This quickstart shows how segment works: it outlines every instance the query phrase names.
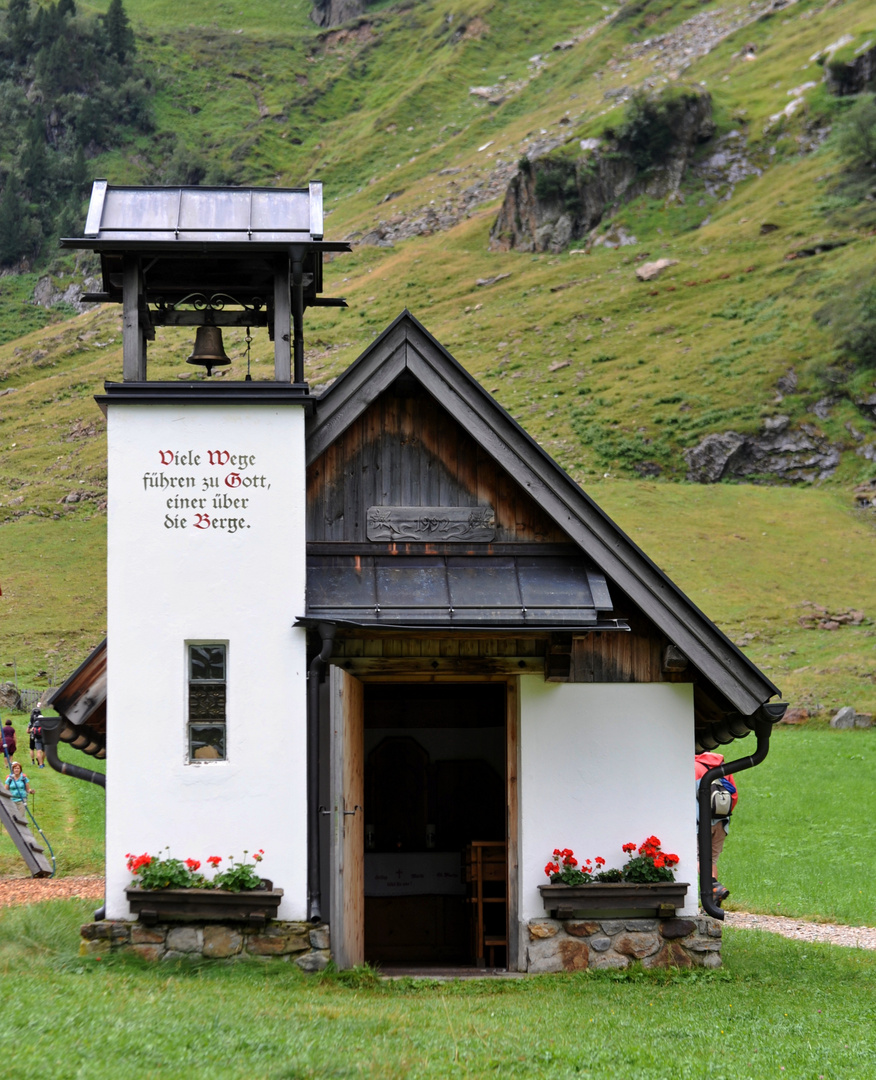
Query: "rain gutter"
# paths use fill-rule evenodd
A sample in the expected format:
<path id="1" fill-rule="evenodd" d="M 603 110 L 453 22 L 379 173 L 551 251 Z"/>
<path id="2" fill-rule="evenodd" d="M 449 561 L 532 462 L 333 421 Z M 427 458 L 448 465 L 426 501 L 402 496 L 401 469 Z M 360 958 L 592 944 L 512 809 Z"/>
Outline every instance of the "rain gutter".
<path id="1" fill-rule="evenodd" d="M 308 919 L 314 923 L 321 923 L 321 886 L 320 818 L 319 795 L 319 687 L 323 677 L 326 664 L 332 653 L 336 627 L 330 623 L 319 623 L 316 628 L 320 638 L 320 651 L 311 662 L 308 674 L 307 721 L 307 796 L 308 818 L 308 860 L 307 869 Z"/>
<path id="2" fill-rule="evenodd" d="M 84 768 L 61 760 L 57 753 L 57 747 L 61 726 L 64 721 L 60 718 L 54 718 L 42 717 L 43 739 L 46 758 L 52 768 L 59 773 L 83 780 L 105 788 L 107 779 L 103 773 Z"/>

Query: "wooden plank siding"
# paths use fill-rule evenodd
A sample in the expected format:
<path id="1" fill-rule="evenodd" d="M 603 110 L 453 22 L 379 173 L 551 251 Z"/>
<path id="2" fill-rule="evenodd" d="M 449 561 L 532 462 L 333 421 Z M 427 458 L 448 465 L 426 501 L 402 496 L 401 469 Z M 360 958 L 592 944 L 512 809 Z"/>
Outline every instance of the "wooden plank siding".
<path id="1" fill-rule="evenodd" d="M 432 635 L 392 633 L 370 636 L 363 630 L 354 636 L 342 633 L 336 638 L 331 662 L 360 673 L 392 669 L 394 675 L 407 669 L 413 674 L 432 671 L 447 675 L 455 671 L 473 673 L 480 668 L 485 674 L 502 670 L 522 672 L 545 672 L 546 656 L 553 643 L 550 636 L 518 638 L 511 636 L 498 638 L 454 635 L 452 631 L 442 631 Z M 636 624 L 631 632 L 599 632 L 572 635 L 568 645 L 555 636 L 553 648 L 570 657 L 568 667 L 553 677 L 554 681 L 601 683 L 692 682 L 696 674 L 693 669 L 671 672 L 663 670 L 663 653 L 668 643 L 663 636 L 648 627 L 647 620 L 639 617 L 632 620 Z"/>
<path id="2" fill-rule="evenodd" d="M 569 538 L 542 509 L 427 392 L 406 383 L 383 392 L 307 469 L 307 536 L 310 543 L 340 542 L 366 543 L 366 513 L 370 506 L 460 506 L 490 505 L 496 513 L 496 543 L 569 543 Z"/>
<path id="3" fill-rule="evenodd" d="M 332 660 L 358 656 L 381 657 L 442 657 L 450 659 L 461 657 L 543 657 L 547 641 L 533 638 L 475 639 L 446 635 L 424 636 L 420 635 L 350 636 L 339 634 L 333 646 Z"/>

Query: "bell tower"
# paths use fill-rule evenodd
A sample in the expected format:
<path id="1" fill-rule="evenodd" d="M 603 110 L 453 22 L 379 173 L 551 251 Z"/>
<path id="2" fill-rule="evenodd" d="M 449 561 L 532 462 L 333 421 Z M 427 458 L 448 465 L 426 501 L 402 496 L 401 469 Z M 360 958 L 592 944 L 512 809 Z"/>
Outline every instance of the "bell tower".
<path id="1" fill-rule="evenodd" d="M 123 328 L 122 382 L 108 382 L 97 400 L 108 419 L 108 625 L 107 918 L 128 918 L 126 853 L 169 851 L 178 858 L 238 857 L 264 848 L 262 872 L 284 891 L 280 918 L 307 918 L 306 631 L 292 624 L 305 611 L 305 415 L 312 405 L 304 370 L 304 314 L 307 307 L 345 304 L 323 296 L 323 253 L 349 250 L 348 244 L 323 241 L 322 184 L 292 189 L 260 189 L 115 187 L 96 180 L 82 237 L 63 239 L 63 246 L 90 249 L 100 254 L 104 290 L 85 299 L 121 304 Z M 221 330 L 230 326 L 266 331 L 273 344 L 273 379 L 215 379 L 214 371 L 227 365 Z M 149 380 L 148 345 L 164 327 L 191 327 L 197 336 L 190 355 L 179 362 L 205 368 L 206 379 Z"/>

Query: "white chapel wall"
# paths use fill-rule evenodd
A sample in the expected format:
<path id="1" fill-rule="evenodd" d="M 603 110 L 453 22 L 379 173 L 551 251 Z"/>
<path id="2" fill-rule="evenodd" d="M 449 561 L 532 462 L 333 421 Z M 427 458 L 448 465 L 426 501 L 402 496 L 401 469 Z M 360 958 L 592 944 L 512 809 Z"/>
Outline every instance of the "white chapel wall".
<path id="1" fill-rule="evenodd" d="M 128 918 L 124 889 L 131 879 L 125 865 L 126 852 L 158 854 L 168 844 L 172 855 L 202 859 L 265 850 L 261 873 L 286 891 L 279 917 L 293 920 L 306 917 L 306 632 L 291 625 L 305 610 L 305 510 L 304 415 L 299 405 L 143 404 L 109 406 L 107 881 L 107 916 Z M 227 642 L 227 761 L 187 762 L 187 642 Z M 195 509 L 174 500 L 204 499 Z"/>
<path id="2" fill-rule="evenodd" d="M 627 860 L 620 847 L 626 842 L 640 842 L 653 833 L 663 841 L 663 849 L 681 856 L 675 880 L 691 882 L 682 914 L 697 913 L 693 690 L 691 684 L 671 683 L 633 684 L 549 684 L 536 675 L 520 678 L 521 715 L 519 793 L 520 823 L 520 922 L 545 915 L 537 885 L 548 883 L 543 869 L 555 846 L 572 848 L 579 859 L 601 855 L 609 867 L 619 867 Z"/>

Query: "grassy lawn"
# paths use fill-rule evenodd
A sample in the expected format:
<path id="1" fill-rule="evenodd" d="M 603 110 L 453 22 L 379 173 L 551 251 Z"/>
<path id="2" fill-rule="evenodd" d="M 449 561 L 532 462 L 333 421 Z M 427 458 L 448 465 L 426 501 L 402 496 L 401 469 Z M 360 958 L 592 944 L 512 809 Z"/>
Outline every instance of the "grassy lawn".
<path id="1" fill-rule="evenodd" d="M 26 726 L 27 718 L 20 714 L 10 714 L 18 736 L 17 760 L 21 763 L 35 793 L 29 800 L 29 806 L 54 853 L 57 865 L 57 876 L 104 873 L 105 794 L 102 789 L 93 784 L 64 776 L 47 766 L 41 770 L 30 764 Z M 27 872 L 23 861 L 5 828 L 0 827 L 0 877 L 26 877 Z M 105 764 L 61 744 L 58 754 L 62 759 L 96 771 L 104 771 Z M 4 771 L 0 781 L 8 774 Z"/>
<path id="2" fill-rule="evenodd" d="M 876 739 L 872 730 L 837 731 L 813 728 L 780 728 L 773 734 L 769 756 L 761 765 L 738 776 L 740 798 L 720 866 L 720 876 L 732 893 L 727 908 L 804 917 L 851 924 L 876 926 L 876 891 L 873 886 L 873 822 L 876 817 Z M 737 758 L 753 751 L 752 738 L 724 750 Z"/>
<path id="3" fill-rule="evenodd" d="M 26 1050 L 15 1058 L 15 1077 L 154 1077 L 291 1078 L 326 1077 L 592 1077 L 655 1080 L 695 1077 L 869 1080 L 876 1057 L 876 953 L 802 944 L 755 932 L 727 932 L 725 971 L 713 973 L 599 973 L 448 984 L 404 982 L 379 984 L 366 972 L 308 978 L 289 965 L 254 962 L 229 967 L 213 962 L 192 967 L 175 962 L 152 966 L 120 959 L 81 959 L 75 955 L 76 924 L 88 916 L 88 904 L 59 901 L 7 911 L 0 918 L 0 968 L 8 986 L 0 1030 Z"/>
<path id="4" fill-rule="evenodd" d="M 738 777 L 740 799 L 720 867 L 721 878 L 732 892 L 727 908 L 801 917 L 854 925 L 876 925 L 876 893 L 872 886 L 872 823 L 876 815 L 876 737 L 872 730 L 834 731 L 816 724 L 799 728 L 780 727 L 774 732 L 767 761 Z M 55 851 L 59 876 L 104 872 L 104 792 L 95 786 L 62 776 L 50 769 L 29 768 L 23 717 L 14 717 L 23 750 L 18 754 L 36 792 L 36 818 Z M 25 867 L 5 830 L 0 829 L 0 876 L 23 877 Z M 100 770 L 103 764 L 62 746 L 61 757 Z M 726 749 L 731 758 L 748 755 L 754 750 L 753 736 Z"/>

